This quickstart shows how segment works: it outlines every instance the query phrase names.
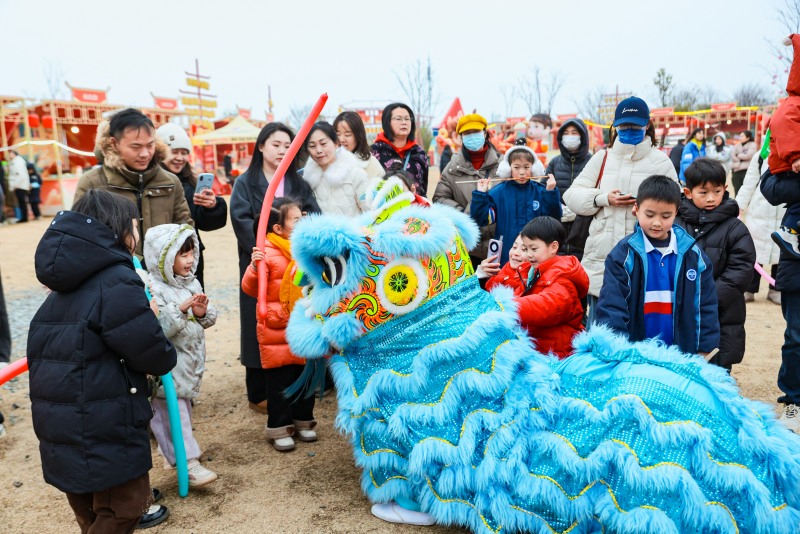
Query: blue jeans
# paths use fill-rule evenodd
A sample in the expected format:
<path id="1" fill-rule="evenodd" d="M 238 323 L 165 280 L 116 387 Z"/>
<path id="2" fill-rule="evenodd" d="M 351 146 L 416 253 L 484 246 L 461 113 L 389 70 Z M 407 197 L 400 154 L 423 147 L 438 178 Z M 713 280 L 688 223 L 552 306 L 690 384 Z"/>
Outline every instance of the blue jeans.
<path id="1" fill-rule="evenodd" d="M 779 398 L 778 402 L 800 405 L 800 292 L 782 292 L 781 297 L 781 306 L 786 325 L 784 336 L 784 343 L 782 347 L 782 363 L 778 377 L 778 386 L 785 395 Z"/>

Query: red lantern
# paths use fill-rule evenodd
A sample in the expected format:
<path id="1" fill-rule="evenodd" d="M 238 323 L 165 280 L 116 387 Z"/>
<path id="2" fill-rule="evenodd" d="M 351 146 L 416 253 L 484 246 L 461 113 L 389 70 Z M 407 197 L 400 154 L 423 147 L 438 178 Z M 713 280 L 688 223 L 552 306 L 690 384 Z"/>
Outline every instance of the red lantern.
<path id="1" fill-rule="evenodd" d="M 40 117 L 35 113 L 30 113 L 28 116 L 28 124 L 30 128 L 38 128 L 40 124 Z"/>
<path id="2" fill-rule="evenodd" d="M 52 129 L 54 126 L 54 121 L 52 116 L 50 115 L 47 115 L 43 116 L 41 121 L 43 126 L 48 129 Z"/>

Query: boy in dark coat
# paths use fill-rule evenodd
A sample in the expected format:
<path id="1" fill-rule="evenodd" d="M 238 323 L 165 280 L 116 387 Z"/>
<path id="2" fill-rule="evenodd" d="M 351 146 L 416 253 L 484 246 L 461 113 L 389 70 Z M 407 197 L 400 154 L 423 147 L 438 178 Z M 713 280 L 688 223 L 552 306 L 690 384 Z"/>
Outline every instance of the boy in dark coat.
<path id="1" fill-rule="evenodd" d="M 730 371 L 733 364 L 742 362 L 745 346 L 745 327 L 746 309 L 744 295 L 752 279 L 752 269 L 757 259 L 754 244 L 746 225 L 738 219 L 739 207 L 735 200 L 730 198 L 726 190 L 726 171 L 719 162 L 706 158 L 698 158 L 685 170 L 686 184 L 677 222 L 686 229 L 709 258 L 712 264 L 718 300 L 718 311 L 720 326 L 720 351 L 710 362 L 720 366 Z"/>
<path id="2" fill-rule="evenodd" d="M 720 335 L 717 298 L 711 262 L 683 228 L 673 225 L 681 200 L 680 190 L 673 180 L 665 176 L 653 175 L 644 180 L 639 187 L 633 211 L 638 220 L 634 233 L 622 239 L 607 256 L 602 288 L 599 296 L 595 322 L 606 325 L 616 332 L 627 335 L 632 342 L 659 337 L 664 343 L 675 346 L 685 353 L 696 353 L 706 356 L 719 346 Z"/>
<path id="3" fill-rule="evenodd" d="M 148 473 L 152 466 L 150 442 L 147 428 L 153 413 L 148 400 L 147 375 L 164 375 L 176 365 L 176 351 L 164 334 L 146 296 L 144 284 L 134 269 L 132 254 L 138 240 L 137 224 L 139 217 L 135 204 L 120 195 L 92 188 L 74 204 L 75 211 L 61 211 L 49 225 L 36 250 L 35 267 L 38 280 L 52 290 L 31 321 L 27 344 L 33 428 L 38 439 L 44 480 L 66 494 L 82 532 L 128 533 L 160 523 L 169 515 L 164 506 L 148 507 L 152 499 Z"/>

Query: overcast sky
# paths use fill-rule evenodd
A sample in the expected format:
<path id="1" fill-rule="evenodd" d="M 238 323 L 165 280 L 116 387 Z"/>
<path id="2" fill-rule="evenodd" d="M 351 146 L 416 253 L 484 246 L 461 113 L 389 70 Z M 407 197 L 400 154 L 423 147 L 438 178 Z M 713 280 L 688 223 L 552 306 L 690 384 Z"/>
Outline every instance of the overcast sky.
<path id="1" fill-rule="evenodd" d="M 219 112 L 239 106 L 253 109 L 253 117 L 264 118 L 268 88 L 271 84 L 276 118 L 285 118 L 291 108 L 312 104 L 321 92 L 329 92 L 332 107 L 356 101 L 406 100 L 394 75 L 411 62 L 431 56 L 440 99 L 437 114 L 441 115 L 457 95 L 467 111 L 474 108 L 486 115 L 505 115 L 508 108 L 501 91 L 538 64 L 546 73 L 558 71 L 567 79 L 553 113 L 574 113 L 585 94 L 598 86 L 636 92 L 657 108 L 652 81 L 657 70 L 664 66 L 679 85 L 713 86 L 726 98 L 740 85 L 753 81 L 770 82 L 768 68 L 774 63 L 764 38 L 779 42 L 785 33 L 776 18 L 776 9 L 785 0 L 626 0 L 476 1 L 467 0 L 339 1 L 145 0 L 0 0 L 0 39 L 3 44 L 0 94 L 40 98 L 49 96 L 44 71 L 48 63 L 60 69 L 73 87 L 110 88 L 110 103 L 152 106 L 151 94 L 177 97 L 184 86 L 184 70 L 192 70 L 198 57 L 202 73 L 211 76 L 211 92 L 219 96 Z M 516 101 L 511 115 L 526 114 L 525 105 Z"/>

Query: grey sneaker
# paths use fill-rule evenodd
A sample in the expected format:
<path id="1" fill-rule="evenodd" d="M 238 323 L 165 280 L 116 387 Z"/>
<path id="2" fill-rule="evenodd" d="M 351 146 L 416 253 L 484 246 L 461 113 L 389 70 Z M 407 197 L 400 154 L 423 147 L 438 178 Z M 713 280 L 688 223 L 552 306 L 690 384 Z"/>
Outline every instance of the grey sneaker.
<path id="1" fill-rule="evenodd" d="M 800 406 L 793 404 L 786 404 L 784 407 L 783 413 L 779 419 L 788 429 L 796 433 L 800 433 Z"/>
<path id="2" fill-rule="evenodd" d="M 781 292 L 773 289 L 769 289 L 767 297 L 767 300 L 775 304 L 780 305 L 781 303 Z"/>
<path id="3" fill-rule="evenodd" d="M 0 438 L 2 438 L 6 435 L 6 431 L 3 425 L 3 424 L 0 423 Z"/>

